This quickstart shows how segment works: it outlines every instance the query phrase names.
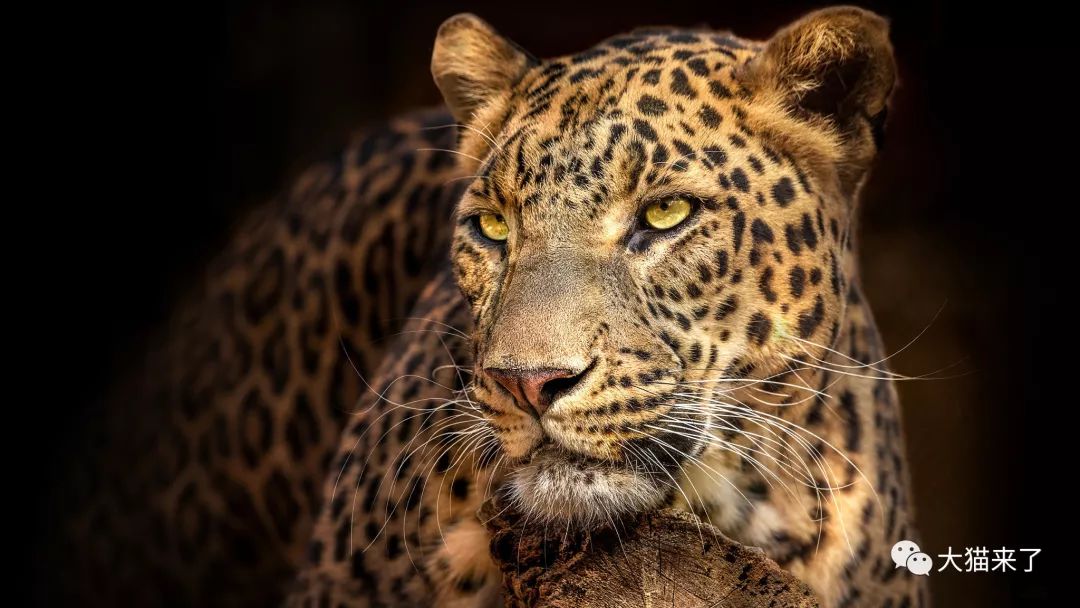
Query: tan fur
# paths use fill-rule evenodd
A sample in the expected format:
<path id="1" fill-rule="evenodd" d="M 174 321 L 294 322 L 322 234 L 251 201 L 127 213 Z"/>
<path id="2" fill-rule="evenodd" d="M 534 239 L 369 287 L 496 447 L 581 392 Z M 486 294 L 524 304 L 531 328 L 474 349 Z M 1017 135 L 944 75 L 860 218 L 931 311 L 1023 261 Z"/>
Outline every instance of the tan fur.
<path id="1" fill-rule="evenodd" d="M 437 34 L 431 64 L 432 74 L 454 116 L 462 123 L 469 123 L 477 109 L 505 91 L 516 81 L 525 70 L 529 62 L 528 58 L 495 32 L 488 24 L 471 14 L 459 14 L 443 23 Z"/>

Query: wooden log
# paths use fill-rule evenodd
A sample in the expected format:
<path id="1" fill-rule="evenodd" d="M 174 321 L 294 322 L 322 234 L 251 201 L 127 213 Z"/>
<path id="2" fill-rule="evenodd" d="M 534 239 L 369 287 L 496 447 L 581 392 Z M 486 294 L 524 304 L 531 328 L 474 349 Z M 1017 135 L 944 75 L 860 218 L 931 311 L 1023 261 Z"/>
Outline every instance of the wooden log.
<path id="1" fill-rule="evenodd" d="M 747 547 L 723 536 L 719 531 L 690 514 L 668 510 L 644 514 L 607 529 L 578 533 L 523 522 L 519 514 L 493 498 L 482 507 L 480 514 L 492 535 L 491 551 L 503 574 L 503 593 L 506 607 L 569 608 L 610 607 L 743 608 L 816 607 L 820 605 L 808 586 L 767 558 L 760 549 Z"/>

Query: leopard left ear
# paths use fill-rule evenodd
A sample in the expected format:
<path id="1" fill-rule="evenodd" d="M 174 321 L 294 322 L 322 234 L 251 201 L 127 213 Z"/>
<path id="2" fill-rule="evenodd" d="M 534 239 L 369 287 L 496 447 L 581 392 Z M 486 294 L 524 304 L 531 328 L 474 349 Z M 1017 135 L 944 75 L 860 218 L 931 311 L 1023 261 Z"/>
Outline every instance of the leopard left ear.
<path id="1" fill-rule="evenodd" d="M 490 25 L 474 15 L 465 13 L 448 18 L 439 28 L 432 55 L 431 68 L 434 79 L 453 115 L 459 123 L 468 124 L 481 106 L 493 98 L 508 91 L 529 67 L 538 61 L 509 40 L 500 35 Z"/>
<path id="2" fill-rule="evenodd" d="M 842 6 L 815 11 L 777 32 L 767 43 L 763 51 L 744 68 L 743 79 L 752 89 L 763 90 L 779 95 L 782 103 L 797 114 L 807 118 L 822 117 L 831 122 L 846 140 L 863 136 L 876 142 L 879 137 L 887 102 L 896 80 L 896 66 L 886 20 L 874 13 L 856 7 Z"/>

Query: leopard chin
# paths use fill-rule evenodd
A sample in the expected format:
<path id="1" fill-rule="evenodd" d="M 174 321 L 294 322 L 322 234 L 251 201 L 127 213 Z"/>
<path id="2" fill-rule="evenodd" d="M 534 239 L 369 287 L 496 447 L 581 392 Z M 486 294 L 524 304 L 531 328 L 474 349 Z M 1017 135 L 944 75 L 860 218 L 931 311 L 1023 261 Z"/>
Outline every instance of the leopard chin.
<path id="1" fill-rule="evenodd" d="M 589 529 L 612 524 L 619 518 L 661 506 L 668 498 L 670 482 L 666 484 L 653 474 L 624 464 L 602 461 L 571 453 L 552 445 L 544 445 L 533 452 L 529 461 L 521 465 L 511 474 L 505 487 L 512 505 L 528 518 L 545 523 Z"/>

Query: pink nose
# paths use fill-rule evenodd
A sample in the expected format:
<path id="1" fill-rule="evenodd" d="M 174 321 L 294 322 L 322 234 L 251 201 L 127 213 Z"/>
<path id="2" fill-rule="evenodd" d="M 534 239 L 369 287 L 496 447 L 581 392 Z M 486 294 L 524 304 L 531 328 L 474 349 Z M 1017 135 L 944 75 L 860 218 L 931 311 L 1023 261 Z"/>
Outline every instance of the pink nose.
<path id="1" fill-rule="evenodd" d="M 518 406 L 528 413 L 530 407 L 537 417 L 542 417 L 559 394 L 573 388 L 585 373 L 563 368 L 515 369 L 485 368 L 485 372 L 514 396 Z"/>

